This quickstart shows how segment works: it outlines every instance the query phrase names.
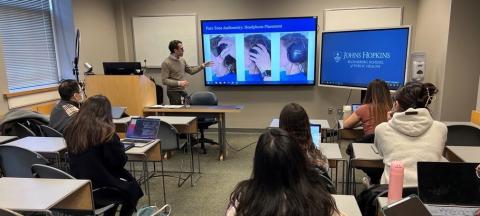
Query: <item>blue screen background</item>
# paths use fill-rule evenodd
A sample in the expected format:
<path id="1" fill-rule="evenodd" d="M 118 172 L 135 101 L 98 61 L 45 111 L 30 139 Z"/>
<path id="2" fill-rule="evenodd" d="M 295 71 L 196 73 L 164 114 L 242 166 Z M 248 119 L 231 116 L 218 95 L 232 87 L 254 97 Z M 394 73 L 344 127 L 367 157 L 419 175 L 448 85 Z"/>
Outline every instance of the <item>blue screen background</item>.
<path id="1" fill-rule="evenodd" d="M 377 78 L 386 81 L 390 89 L 396 89 L 404 85 L 405 77 L 406 61 L 408 53 L 409 27 L 403 27 L 401 28 L 389 29 L 367 30 L 340 32 L 324 32 L 322 35 L 322 50 L 320 74 L 320 84 L 336 86 L 363 87 L 367 87 L 370 81 Z"/>
<path id="2" fill-rule="evenodd" d="M 225 20 L 207 20 L 201 22 L 203 50 L 204 61 L 211 61 L 212 55 L 210 48 L 211 38 L 216 36 L 229 37 L 234 38 L 235 44 L 236 74 L 236 81 L 219 82 L 215 77 L 215 73 L 214 68 L 207 68 L 204 70 L 205 76 L 205 85 L 212 85 L 230 86 L 241 85 L 315 85 L 315 77 L 317 26 L 317 17 L 311 17 L 280 18 L 268 19 Z M 281 80 L 280 75 L 282 70 L 280 67 L 280 37 L 286 33 L 301 33 L 307 38 L 308 42 L 307 46 L 308 52 L 307 60 L 308 64 L 305 70 L 307 77 L 303 80 Z M 271 79 L 267 80 L 246 80 L 246 68 L 244 64 L 245 60 L 244 38 L 253 34 L 262 34 L 269 38 L 271 45 Z"/>

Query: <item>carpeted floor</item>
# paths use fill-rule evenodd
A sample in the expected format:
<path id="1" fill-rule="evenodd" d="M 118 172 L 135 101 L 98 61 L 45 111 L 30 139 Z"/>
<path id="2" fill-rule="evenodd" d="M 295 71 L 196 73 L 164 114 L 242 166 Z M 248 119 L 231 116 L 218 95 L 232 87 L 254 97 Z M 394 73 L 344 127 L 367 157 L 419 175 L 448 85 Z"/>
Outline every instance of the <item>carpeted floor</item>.
<path id="1" fill-rule="evenodd" d="M 172 215 L 203 215 L 207 216 L 224 215 L 228 202 L 229 196 L 237 183 L 249 177 L 251 173 L 254 152 L 257 139 L 261 133 L 243 133 L 227 132 L 228 147 L 228 158 L 224 161 L 218 161 L 218 146 L 207 145 L 207 154 L 199 154 L 201 174 L 195 174 L 193 180 L 193 187 L 190 179 L 181 187 L 176 186 L 178 179 L 173 177 L 165 177 L 166 199 L 168 204 L 172 206 Z M 183 161 L 183 170 L 190 169 L 190 154 L 178 151 L 164 163 L 164 170 L 179 170 Z M 163 197 L 162 177 L 154 177 L 150 179 L 151 202 L 153 205 L 162 206 L 164 202 Z M 148 201 L 146 195 L 140 200 L 139 207 L 147 205 Z M 340 143 L 342 154 L 345 154 L 345 148 L 348 142 L 343 141 Z M 195 149 L 195 165 L 196 171 L 198 171 L 197 156 Z M 357 182 L 364 175 L 357 171 Z M 206 135 L 216 139 L 216 133 L 210 133 Z M 338 185 L 337 190 L 340 194 L 342 190 L 342 184 Z M 160 163 L 156 163 L 156 170 L 160 170 Z M 357 189 L 357 192 L 363 190 L 361 184 Z M 237 150 L 250 144 L 252 144 L 240 151 Z M 339 180 L 343 179 L 341 174 L 339 174 Z M 149 164 L 150 169 L 153 169 L 152 164 Z M 137 165 L 137 169 L 141 167 Z"/>

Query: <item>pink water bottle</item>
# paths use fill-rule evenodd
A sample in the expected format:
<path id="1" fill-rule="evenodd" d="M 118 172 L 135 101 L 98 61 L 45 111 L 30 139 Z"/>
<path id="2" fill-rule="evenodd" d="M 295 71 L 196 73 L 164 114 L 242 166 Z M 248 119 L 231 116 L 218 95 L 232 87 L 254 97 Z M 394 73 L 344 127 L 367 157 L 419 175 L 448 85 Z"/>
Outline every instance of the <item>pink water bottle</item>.
<path id="1" fill-rule="evenodd" d="M 388 188 L 388 203 L 391 203 L 400 200 L 402 197 L 403 186 L 404 174 L 404 167 L 402 162 L 400 161 L 392 161 L 390 167 L 389 185 Z"/>

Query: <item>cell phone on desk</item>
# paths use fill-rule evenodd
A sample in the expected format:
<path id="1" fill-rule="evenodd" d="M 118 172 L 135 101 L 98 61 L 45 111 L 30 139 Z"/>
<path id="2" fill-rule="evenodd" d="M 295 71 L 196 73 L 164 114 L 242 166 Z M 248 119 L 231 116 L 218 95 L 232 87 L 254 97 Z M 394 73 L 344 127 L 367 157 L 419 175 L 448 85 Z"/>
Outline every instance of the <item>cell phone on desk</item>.
<path id="1" fill-rule="evenodd" d="M 383 207 L 382 210 L 384 216 L 431 216 L 430 212 L 427 209 L 421 200 L 415 195 L 410 195 L 396 202 L 395 202 Z"/>

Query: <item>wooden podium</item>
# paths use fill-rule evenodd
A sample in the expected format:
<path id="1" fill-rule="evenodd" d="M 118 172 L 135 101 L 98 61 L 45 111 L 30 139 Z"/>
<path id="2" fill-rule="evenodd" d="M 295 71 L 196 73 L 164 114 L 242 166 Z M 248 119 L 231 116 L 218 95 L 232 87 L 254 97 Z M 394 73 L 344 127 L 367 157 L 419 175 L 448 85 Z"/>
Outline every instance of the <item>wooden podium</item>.
<path id="1" fill-rule="evenodd" d="M 155 83 L 145 76 L 131 75 L 90 75 L 85 77 L 86 93 L 88 97 L 100 94 L 108 97 L 113 106 L 118 106 L 127 107 L 127 114 L 135 116 L 143 116 L 143 111 L 144 107 L 157 104 L 156 99 Z"/>

